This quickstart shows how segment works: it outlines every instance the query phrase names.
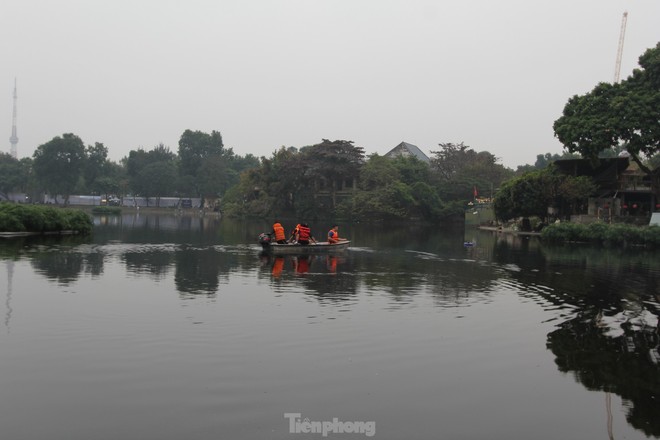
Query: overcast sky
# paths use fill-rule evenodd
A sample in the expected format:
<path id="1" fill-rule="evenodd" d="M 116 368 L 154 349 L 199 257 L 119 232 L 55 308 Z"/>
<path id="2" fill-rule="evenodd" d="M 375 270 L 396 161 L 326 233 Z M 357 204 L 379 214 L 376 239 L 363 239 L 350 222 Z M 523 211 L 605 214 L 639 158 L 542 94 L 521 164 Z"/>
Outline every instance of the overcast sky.
<path id="1" fill-rule="evenodd" d="M 623 11 L 629 11 L 620 77 L 630 76 L 640 54 L 660 41 L 660 0 L 247 0 L 1 0 L 0 5 L 0 123 L 0 150 L 9 153 L 14 79 L 18 82 L 18 157 L 31 156 L 38 146 L 63 133 L 75 133 L 88 145 L 102 142 L 115 162 L 137 147 L 149 150 L 161 143 L 176 151 L 183 130 L 221 131 L 225 145 L 241 155 L 269 156 L 281 146 L 303 147 L 328 139 L 350 140 L 370 153 L 384 154 L 403 140 L 416 145 L 429 155 L 442 143 L 463 143 L 478 151 L 490 151 L 507 167 L 534 163 L 538 154 L 563 151 L 551 128 L 570 96 L 589 92 L 598 82 L 613 82 Z"/>

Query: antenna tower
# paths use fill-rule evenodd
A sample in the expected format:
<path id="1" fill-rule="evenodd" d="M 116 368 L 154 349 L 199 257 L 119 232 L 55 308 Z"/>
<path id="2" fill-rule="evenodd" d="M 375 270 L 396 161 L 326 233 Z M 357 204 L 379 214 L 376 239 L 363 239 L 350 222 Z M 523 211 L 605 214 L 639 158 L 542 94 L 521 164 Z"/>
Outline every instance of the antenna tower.
<path id="1" fill-rule="evenodd" d="M 621 62 L 622 58 L 623 50 L 627 20 L 628 13 L 627 11 L 623 13 L 619 40 L 615 68 L 614 83 L 618 83 L 620 79 Z"/>
<path id="2" fill-rule="evenodd" d="M 9 139 L 11 146 L 10 151 L 11 157 L 17 158 L 17 146 L 18 142 L 17 131 L 17 93 L 16 78 L 15 82 L 13 94 L 13 102 L 12 125 L 12 133 Z"/>

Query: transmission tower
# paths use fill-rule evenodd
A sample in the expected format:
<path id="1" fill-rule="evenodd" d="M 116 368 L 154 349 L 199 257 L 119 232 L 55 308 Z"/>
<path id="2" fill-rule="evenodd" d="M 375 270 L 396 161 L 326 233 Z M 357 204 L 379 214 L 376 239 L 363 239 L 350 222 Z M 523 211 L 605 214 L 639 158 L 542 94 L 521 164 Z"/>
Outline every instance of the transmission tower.
<path id="1" fill-rule="evenodd" d="M 615 84 L 619 82 L 620 78 L 621 63 L 623 51 L 624 43 L 628 12 L 627 11 L 623 13 L 619 40 L 616 60 L 615 69 L 614 82 Z"/>
<path id="2" fill-rule="evenodd" d="M 12 133 L 9 139 L 11 146 L 10 151 L 11 157 L 17 158 L 17 146 L 18 142 L 17 131 L 17 93 L 16 78 L 15 82 L 13 94 L 13 103 L 12 126 Z"/>

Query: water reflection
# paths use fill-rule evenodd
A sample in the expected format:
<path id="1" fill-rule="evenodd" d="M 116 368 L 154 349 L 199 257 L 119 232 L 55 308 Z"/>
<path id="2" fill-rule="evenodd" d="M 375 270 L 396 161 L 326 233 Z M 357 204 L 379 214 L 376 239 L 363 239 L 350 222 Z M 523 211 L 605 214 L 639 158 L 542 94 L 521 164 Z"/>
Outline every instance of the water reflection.
<path id="1" fill-rule="evenodd" d="M 92 237 L 22 238 L 0 242 L 0 258 L 6 260 L 8 284 L 5 302 L 5 327 L 9 328 L 12 313 L 13 261 L 24 259 L 29 261 L 35 273 L 58 285 L 68 285 L 85 276 L 95 278 L 103 275 L 107 265 L 117 265 L 129 275 L 173 284 L 173 291 L 186 298 L 219 297 L 235 276 L 248 277 L 250 286 L 265 286 L 275 295 L 300 291 L 308 303 L 333 306 L 340 305 L 342 310 L 354 309 L 359 300 L 373 296 L 386 297 L 388 310 L 396 310 L 420 303 L 432 310 L 487 303 L 503 292 L 514 292 L 537 303 L 545 310 L 560 311 L 548 315 L 555 325 L 547 335 L 546 348 L 552 353 L 559 371 L 571 374 L 584 388 L 622 396 L 629 424 L 647 435 L 660 436 L 660 352 L 660 254 L 643 250 L 621 250 L 580 246 L 546 246 L 534 238 L 471 230 L 445 231 L 421 227 L 389 228 L 355 225 L 342 226 L 343 233 L 350 237 L 355 245 L 343 255 L 275 256 L 260 254 L 256 239 L 257 233 L 269 227 L 262 223 L 221 221 L 216 218 L 142 215 L 95 218 L 96 228 Z"/>
<path id="2" fill-rule="evenodd" d="M 10 323 L 13 310 L 12 307 L 11 302 L 13 291 L 13 283 L 14 261 L 12 260 L 6 260 L 7 284 L 5 306 L 6 312 L 4 321 L 5 327 L 9 333 L 10 327 Z"/>
<path id="3" fill-rule="evenodd" d="M 547 347 L 555 356 L 559 371 L 572 374 L 576 381 L 588 389 L 618 394 L 622 398 L 627 420 L 632 426 L 650 436 L 660 436 L 660 358 L 660 287 L 659 283 L 660 255 L 643 249 L 622 250 L 584 246 L 539 246 L 537 241 L 510 236 L 505 240 L 497 240 L 494 255 L 495 261 L 505 264 L 516 264 L 521 269 L 510 274 L 522 286 L 548 286 L 544 289 L 533 289 L 534 294 L 557 306 L 568 307 L 572 312 L 547 337 Z M 530 246 L 536 247 L 535 252 L 530 252 Z"/>
<path id="4" fill-rule="evenodd" d="M 556 362 L 560 371 L 572 374 L 574 378 L 588 389 L 615 393 L 623 398 L 628 423 L 650 436 L 660 436 L 660 383 L 658 379 L 660 372 L 660 355 L 658 351 L 660 330 L 656 314 L 650 319 L 627 319 L 619 325 L 620 332 L 617 336 L 612 334 L 613 327 L 603 320 L 603 314 L 592 309 L 579 312 L 576 317 L 561 324 L 558 329 L 548 335 L 548 347 L 556 357 Z"/>

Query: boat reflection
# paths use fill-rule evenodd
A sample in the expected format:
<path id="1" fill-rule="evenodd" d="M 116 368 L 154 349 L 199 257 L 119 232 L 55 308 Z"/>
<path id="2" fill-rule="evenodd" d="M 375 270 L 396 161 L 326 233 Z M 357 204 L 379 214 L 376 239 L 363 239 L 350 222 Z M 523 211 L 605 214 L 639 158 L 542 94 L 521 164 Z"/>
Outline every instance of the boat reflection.
<path id="1" fill-rule="evenodd" d="M 274 278 L 278 278 L 288 275 L 298 276 L 308 274 L 337 274 L 341 269 L 343 265 L 347 263 L 347 257 L 338 255 L 298 255 L 274 256 L 268 253 L 261 253 L 260 258 L 262 268 L 266 268 L 270 269 L 270 275 Z"/>

